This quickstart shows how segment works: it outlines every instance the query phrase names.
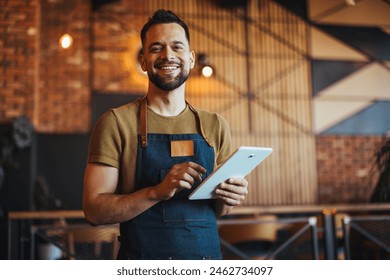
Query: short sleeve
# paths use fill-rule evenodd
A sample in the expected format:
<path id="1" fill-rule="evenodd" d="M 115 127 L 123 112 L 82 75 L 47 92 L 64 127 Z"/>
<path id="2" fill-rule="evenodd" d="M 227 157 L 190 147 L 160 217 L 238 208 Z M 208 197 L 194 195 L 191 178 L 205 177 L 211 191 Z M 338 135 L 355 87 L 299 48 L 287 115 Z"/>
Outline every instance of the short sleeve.
<path id="1" fill-rule="evenodd" d="M 219 146 L 220 148 L 217 154 L 217 165 L 219 165 L 226 161 L 229 156 L 231 155 L 232 151 L 232 140 L 231 135 L 230 128 L 226 120 L 220 115 L 218 115 L 220 133 L 219 131 L 219 139 L 220 141 Z"/>
<path id="2" fill-rule="evenodd" d="M 112 110 L 110 110 L 101 116 L 96 123 L 92 131 L 90 139 L 88 155 L 88 163 L 100 163 L 108 165 L 119 169 L 121 160 L 120 160 L 122 152 L 122 139 L 116 116 Z"/>

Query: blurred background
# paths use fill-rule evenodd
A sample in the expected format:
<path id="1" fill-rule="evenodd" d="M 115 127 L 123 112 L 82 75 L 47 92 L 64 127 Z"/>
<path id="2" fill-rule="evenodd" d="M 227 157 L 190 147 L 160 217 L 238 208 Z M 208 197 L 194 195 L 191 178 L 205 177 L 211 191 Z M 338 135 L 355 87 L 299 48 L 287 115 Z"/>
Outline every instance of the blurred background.
<path id="1" fill-rule="evenodd" d="M 192 105 L 220 113 L 230 124 L 235 148 L 241 145 L 273 147 L 274 153 L 249 176 L 250 192 L 243 208 L 269 209 L 288 206 L 348 205 L 390 201 L 389 181 L 390 95 L 390 2 L 385 0 L 167 0 L 0 0 L 0 138 L 0 209 L 2 214 L 14 211 L 49 210 L 81 210 L 83 179 L 90 132 L 98 117 L 109 108 L 119 106 L 144 95 L 147 89 L 147 77 L 139 68 L 137 58 L 141 47 L 139 30 L 157 8 L 170 9 L 183 18 L 190 28 L 191 48 L 196 52 L 197 60 L 187 85 L 187 99 Z M 207 65 L 209 74 L 202 72 Z"/>

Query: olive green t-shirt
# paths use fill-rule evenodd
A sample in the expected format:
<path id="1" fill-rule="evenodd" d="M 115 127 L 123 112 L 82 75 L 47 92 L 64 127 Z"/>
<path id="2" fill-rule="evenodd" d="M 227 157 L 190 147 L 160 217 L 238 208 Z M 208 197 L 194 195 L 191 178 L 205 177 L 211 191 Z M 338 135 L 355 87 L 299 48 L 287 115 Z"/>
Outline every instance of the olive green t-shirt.
<path id="1" fill-rule="evenodd" d="M 117 193 L 129 193 L 134 191 L 136 169 L 137 149 L 139 129 L 139 110 L 140 100 L 110 110 L 101 116 L 95 125 L 90 140 L 88 158 L 88 163 L 96 163 L 105 164 L 119 169 L 120 175 L 117 189 Z M 232 149 L 230 130 L 228 124 L 220 115 L 202 110 L 196 108 L 202 124 L 204 133 L 209 140 L 214 149 L 216 159 L 215 166 L 221 164 L 231 155 Z M 157 114 L 148 108 L 147 113 L 148 133 L 175 134 L 185 134 L 196 133 L 201 134 L 196 116 L 192 110 L 187 106 L 185 110 L 176 116 L 168 117 Z"/>

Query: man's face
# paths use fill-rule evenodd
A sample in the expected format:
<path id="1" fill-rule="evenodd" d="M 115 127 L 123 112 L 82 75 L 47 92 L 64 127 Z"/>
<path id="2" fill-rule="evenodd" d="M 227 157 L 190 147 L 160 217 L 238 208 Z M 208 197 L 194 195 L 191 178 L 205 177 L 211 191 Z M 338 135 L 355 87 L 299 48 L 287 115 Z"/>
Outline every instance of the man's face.
<path id="1" fill-rule="evenodd" d="M 163 90 L 170 91 L 179 87 L 187 80 L 191 68 L 193 68 L 195 55 L 190 49 L 188 41 L 185 35 L 184 29 L 179 25 L 175 23 L 169 23 L 167 24 L 158 24 L 154 25 L 147 31 L 143 49 L 143 54 L 141 57 L 141 66 L 143 70 L 147 72 L 150 80 L 154 85 Z"/>

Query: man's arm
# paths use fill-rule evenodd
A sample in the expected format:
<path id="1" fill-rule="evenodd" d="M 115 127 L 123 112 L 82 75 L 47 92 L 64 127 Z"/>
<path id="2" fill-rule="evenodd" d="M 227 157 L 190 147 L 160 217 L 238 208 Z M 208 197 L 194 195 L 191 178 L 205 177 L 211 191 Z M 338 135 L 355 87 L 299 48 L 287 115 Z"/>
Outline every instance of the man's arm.
<path id="1" fill-rule="evenodd" d="M 119 173 L 119 169 L 106 165 L 100 164 L 88 163 L 86 168 L 84 180 L 83 207 L 86 219 L 93 225 L 116 223 L 128 220 L 138 215 L 158 202 L 158 201 L 152 188 L 146 188 L 140 191 L 124 195 L 114 193 L 117 187 Z"/>
<path id="2" fill-rule="evenodd" d="M 170 199 L 174 194 L 182 189 L 190 189 L 194 182 L 202 179 L 202 174 L 206 172 L 203 167 L 192 162 L 188 162 L 174 165 L 160 184 L 144 188 L 129 194 L 115 194 L 118 182 L 119 174 L 119 169 L 107 165 L 92 163 L 88 163 L 86 168 L 84 180 L 83 207 L 86 219 L 93 225 L 103 224 L 118 223 L 132 219 L 151 207 L 160 201 Z"/>

